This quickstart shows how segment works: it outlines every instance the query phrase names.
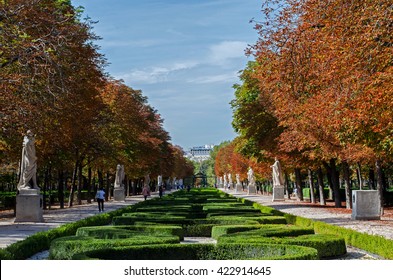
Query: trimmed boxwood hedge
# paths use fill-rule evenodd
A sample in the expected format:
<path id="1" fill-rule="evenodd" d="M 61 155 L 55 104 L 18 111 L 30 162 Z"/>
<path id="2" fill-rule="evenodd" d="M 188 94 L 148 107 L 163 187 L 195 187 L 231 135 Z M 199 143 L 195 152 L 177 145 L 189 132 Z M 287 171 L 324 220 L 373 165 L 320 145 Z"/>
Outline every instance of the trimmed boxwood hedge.
<path id="1" fill-rule="evenodd" d="M 327 233 L 345 237 L 345 241 L 349 244 L 389 259 L 393 259 L 393 240 L 388 240 L 384 238 L 368 235 L 320 222 L 283 213 L 270 207 L 263 206 L 245 199 L 237 199 L 214 189 L 194 189 L 190 192 L 182 191 L 167 195 L 160 199 L 150 199 L 128 207 L 88 218 L 45 232 L 41 232 L 0 250 L 0 259 L 25 259 L 37 253 L 48 249 L 52 240 L 65 236 L 71 236 L 76 234 L 78 228 L 84 227 L 105 225 L 108 230 L 110 224 L 115 225 L 112 232 L 103 234 L 108 238 L 123 237 L 128 235 L 121 230 L 138 232 L 144 237 L 155 235 L 157 231 L 154 227 L 173 227 L 180 231 L 175 235 L 167 238 L 176 238 L 177 242 L 181 236 L 180 232 L 185 236 L 208 236 L 209 232 L 216 238 L 225 234 L 243 231 L 246 236 L 246 240 L 252 240 L 251 235 L 247 235 L 250 231 L 258 232 L 259 239 L 263 228 L 264 236 L 269 236 L 269 227 L 271 235 L 296 235 L 281 232 L 277 233 L 277 227 L 285 227 L 294 229 L 298 226 L 308 230 L 313 229 L 318 233 Z M 98 239 L 90 237 L 82 237 L 74 236 L 69 239 L 71 240 L 80 238 L 78 242 L 96 242 L 96 244 L 108 242 L 123 242 L 134 237 L 119 239 Z M 273 220 L 284 221 L 297 226 L 271 225 L 262 225 L 260 219 L 268 217 Z M 216 259 L 220 258 L 218 251 L 210 249 L 203 249 L 206 244 L 199 249 L 207 253 L 199 256 L 207 256 Z M 313 243 L 315 248 L 323 235 L 316 236 L 312 235 L 299 242 Z M 283 237 L 279 238 L 275 237 L 267 240 L 292 240 L 301 239 L 302 237 L 291 238 Z M 245 248 L 252 251 L 251 247 L 260 246 L 260 244 L 248 244 Z M 210 211 L 209 218 L 204 218 L 208 211 L 202 212 L 203 206 Z M 288 248 L 293 245 L 279 244 L 280 248 Z M 238 251 L 234 250 L 234 259 L 238 259 Z M 127 219 L 127 223 L 122 224 L 122 219 Z M 86 250 L 91 250 L 91 246 L 86 245 Z M 121 250 L 117 248 L 101 249 L 105 251 L 110 249 Z M 184 249 L 188 254 L 190 249 Z M 293 257 L 283 256 L 284 259 Z M 237 203 L 243 203 L 241 207 Z M 220 212 L 224 208 L 226 212 Z M 229 258 L 227 252 L 225 258 Z M 250 210 L 252 206 L 255 210 Z M 232 246 L 236 244 L 227 244 Z M 133 247 L 137 246 L 133 243 Z"/>
<path id="2" fill-rule="evenodd" d="M 111 226 L 89 227 L 83 227 L 78 229 L 75 236 L 85 236 L 103 239 L 127 238 L 136 234 L 137 232 L 139 235 L 142 231 L 145 234 L 150 234 L 173 235 L 178 236 L 180 240 L 184 240 L 184 233 L 182 227 L 178 226 L 162 225 L 145 225 L 123 226 Z"/>
<path id="3" fill-rule="evenodd" d="M 226 215 L 222 216 L 212 216 L 207 218 L 208 221 L 225 220 L 231 220 L 240 222 L 241 221 L 255 221 L 259 223 L 260 224 L 285 224 L 287 223 L 285 218 L 281 216 L 273 216 L 269 215 L 265 216 L 246 216 L 240 215 L 242 216 L 230 215 Z"/>
<path id="4" fill-rule="evenodd" d="M 358 232 L 354 230 L 329 224 L 319 221 L 314 221 L 314 220 L 282 212 L 271 207 L 265 206 L 259 204 L 243 198 L 239 198 L 239 201 L 241 201 L 248 205 L 252 205 L 260 210 L 264 213 L 271 213 L 275 215 L 280 215 L 285 217 L 288 224 L 292 224 L 301 226 L 314 227 L 315 233 L 322 234 L 332 234 L 344 238 L 347 245 L 350 245 L 368 252 L 376 254 L 386 259 L 393 260 L 393 240 L 384 237 Z"/>
<path id="5" fill-rule="evenodd" d="M 57 228 L 44 232 L 39 232 L 30 236 L 25 239 L 12 244 L 5 248 L 0 250 L 0 255 L 1 259 L 18 260 L 24 260 L 34 255 L 35 254 L 49 249 L 51 241 L 57 238 L 74 235 L 79 227 L 90 226 L 108 225 L 114 216 L 118 216 L 125 212 L 130 212 L 135 205 L 131 205 L 117 210 L 90 217 L 71 223 L 63 225 Z"/>
<path id="6" fill-rule="evenodd" d="M 343 255 L 347 253 L 346 248 L 345 241 L 343 238 L 332 235 L 322 234 L 314 234 L 302 235 L 294 237 L 268 237 L 257 235 L 243 235 L 240 233 L 236 234 L 231 234 L 220 236 L 217 240 L 219 244 L 224 243 L 236 243 L 243 242 L 249 244 L 259 244 L 263 243 L 274 244 L 287 244 L 296 245 L 314 248 L 318 251 L 318 258 L 328 258 Z"/>
<path id="7" fill-rule="evenodd" d="M 312 248 L 292 245 L 270 244 L 224 244 L 220 245 L 206 244 L 172 244 L 170 245 L 164 244 L 162 245 L 134 246 L 127 247 L 102 249 L 88 251 L 81 254 L 74 255 L 73 259 L 93 259 L 116 260 L 234 260 L 262 260 L 266 259 L 271 260 L 312 260 L 317 259 L 317 250 Z"/>
<path id="8" fill-rule="evenodd" d="M 50 246 L 49 255 L 49 259 L 66 260 L 71 259 L 74 254 L 80 253 L 94 249 L 117 248 L 115 247 L 133 246 L 140 245 L 172 243 L 179 243 L 179 236 L 161 235 L 147 235 L 142 232 L 135 232 L 127 238 L 101 239 L 85 236 L 71 236 L 55 239 Z"/>
<path id="9" fill-rule="evenodd" d="M 248 238 L 254 236 L 273 237 L 292 236 L 296 236 L 308 234 L 313 234 L 314 230 L 309 227 L 303 227 L 292 225 L 275 225 L 265 225 L 249 226 L 241 225 L 223 226 L 219 226 L 213 227 L 212 232 L 212 237 L 217 239 L 221 236 L 231 234 L 234 236 L 238 235 L 244 238 Z"/>

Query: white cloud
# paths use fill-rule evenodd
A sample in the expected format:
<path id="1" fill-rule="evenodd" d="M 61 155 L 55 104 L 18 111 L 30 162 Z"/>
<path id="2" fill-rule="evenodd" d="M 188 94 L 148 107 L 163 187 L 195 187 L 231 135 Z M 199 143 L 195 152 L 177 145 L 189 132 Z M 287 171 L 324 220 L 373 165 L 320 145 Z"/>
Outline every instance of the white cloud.
<path id="1" fill-rule="evenodd" d="M 247 46 L 247 42 L 237 41 L 224 41 L 217 44 L 210 46 L 210 50 L 209 59 L 212 63 L 220 64 L 224 64 L 228 63 L 231 59 L 242 58 L 244 58 L 245 54 L 245 50 Z"/>
<path id="2" fill-rule="evenodd" d="M 218 83 L 233 83 L 238 80 L 238 76 L 237 72 L 230 72 L 232 73 L 228 73 L 213 75 L 203 76 L 188 80 L 188 82 L 193 83 L 199 84 Z"/>
<path id="3" fill-rule="evenodd" d="M 131 84 L 138 83 L 142 83 L 153 84 L 167 81 L 170 75 L 174 72 L 184 70 L 191 69 L 197 66 L 199 63 L 190 61 L 188 62 L 178 62 L 166 67 L 157 66 L 148 68 L 141 70 L 137 69 L 130 72 L 130 73 L 118 76 L 120 80 L 122 79 Z"/>
<path id="4" fill-rule="evenodd" d="M 168 42 L 164 40 L 152 39 L 142 39 L 140 40 L 106 40 L 99 44 L 103 47 L 109 48 L 118 47 L 131 47 L 142 48 L 158 46 L 162 44 Z"/>
<path id="5" fill-rule="evenodd" d="M 174 74 L 175 72 L 178 76 L 180 71 L 189 71 L 187 75 L 192 78 L 185 79 L 187 82 L 197 84 L 220 83 L 232 82 L 238 79 L 238 69 L 233 70 L 235 60 L 245 59 L 244 51 L 247 46 L 247 42 L 237 41 L 223 41 L 221 42 L 207 47 L 207 52 L 198 55 L 195 60 L 172 62 L 168 65 L 160 64 L 162 65 L 148 67 L 140 69 L 132 69 L 129 73 L 118 75 L 117 77 L 132 85 L 143 83 L 144 84 L 153 84 L 171 81 L 174 80 Z M 223 71 L 224 67 L 226 69 L 224 74 Z M 227 71 L 232 68 L 232 72 Z M 190 70 L 199 70 L 197 71 L 192 71 Z M 212 73 L 210 75 L 206 72 Z"/>

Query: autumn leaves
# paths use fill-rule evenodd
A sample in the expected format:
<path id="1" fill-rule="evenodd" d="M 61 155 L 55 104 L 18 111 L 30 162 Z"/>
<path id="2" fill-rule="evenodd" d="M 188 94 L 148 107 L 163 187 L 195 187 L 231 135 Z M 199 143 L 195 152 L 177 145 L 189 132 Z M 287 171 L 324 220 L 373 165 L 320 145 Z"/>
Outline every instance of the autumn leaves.
<path id="1" fill-rule="evenodd" d="M 235 86 L 235 99 L 231 102 L 234 113 L 233 125 L 239 134 L 236 149 L 265 166 L 265 177 L 268 173 L 267 162 L 276 156 L 285 161 L 284 165 L 290 170 L 297 168 L 318 170 L 324 163 L 334 167 L 335 163 L 362 164 L 374 169 L 375 162 L 380 161 L 387 167 L 393 154 L 393 113 L 391 109 L 393 105 L 392 77 L 393 65 L 392 37 L 393 31 L 393 13 L 390 1 L 315 1 L 311 0 L 289 1 L 266 1 L 262 8 L 267 20 L 256 23 L 256 29 L 259 33 L 259 41 L 248 51 L 255 56 L 255 61 L 249 64 L 240 76 L 242 84 Z"/>
<path id="2" fill-rule="evenodd" d="M 71 1 L 57 0 L 13 0 L 0 2 L 0 117 L 2 130 L 0 137 L 1 163 L 5 165 L 12 164 L 17 165 L 21 146 L 22 135 L 28 129 L 32 129 L 37 136 L 37 153 L 40 169 L 72 171 L 75 165 L 88 166 L 101 171 L 114 170 L 118 163 L 124 163 L 130 177 L 143 176 L 154 169 L 157 174 L 169 176 L 174 172 L 179 172 L 178 176 L 192 172 L 192 166 L 183 159 L 181 148 L 171 145 L 169 134 L 164 130 L 161 117 L 148 103 L 147 98 L 141 93 L 110 77 L 103 71 L 107 61 L 99 52 L 99 47 L 94 43 L 98 39 L 92 30 L 92 20 L 81 18 L 81 8 L 76 8 L 71 5 Z"/>

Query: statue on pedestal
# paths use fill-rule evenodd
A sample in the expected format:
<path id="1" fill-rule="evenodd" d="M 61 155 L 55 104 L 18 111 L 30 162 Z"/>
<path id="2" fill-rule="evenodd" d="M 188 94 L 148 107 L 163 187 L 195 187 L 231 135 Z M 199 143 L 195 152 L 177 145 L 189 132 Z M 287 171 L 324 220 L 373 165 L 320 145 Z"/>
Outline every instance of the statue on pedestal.
<path id="1" fill-rule="evenodd" d="M 114 188 L 121 188 L 123 185 L 124 175 L 125 177 L 124 170 L 124 166 L 119 164 L 117 166 L 115 181 Z"/>
<path id="2" fill-rule="evenodd" d="M 254 185 L 255 183 L 255 178 L 254 173 L 251 167 L 250 167 L 247 174 L 248 176 L 248 180 L 250 186 L 250 184 Z"/>
<path id="3" fill-rule="evenodd" d="M 42 196 L 40 193 L 40 189 L 37 184 L 36 174 L 37 170 L 37 160 L 35 148 L 35 137 L 31 130 L 28 130 L 23 141 L 22 156 L 20 164 L 20 178 L 17 186 L 18 192 L 16 196 L 16 206 L 15 210 L 16 216 L 14 222 L 43 222 Z"/>
<path id="4" fill-rule="evenodd" d="M 35 139 L 34 134 L 29 129 L 24 137 L 23 144 L 21 161 L 20 166 L 20 177 L 19 182 L 17 186 L 18 190 L 25 189 L 35 189 L 39 190 L 37 183 L 36 175 L 37 169 L 37 160 L 35 146 Z M 31 186 L 30 181 L 33 181 Z"/>
<path id="5" fill-rule="evenodd" d="M 282 170 L 281 165 L 277 158 L 275 158 L 275 163 L 271 166 L 273 173 L 273 187 L 278 186 L 283 186 L 285 182 L 284 179 Z"/>
<path id="6" fill-rule="evenodd" d="M 242 190 L 242 185 L 240 179 L 240 174 L 236 174 L 236 185 L 235 189 L 237 193 L 238 192 Z"/>
<path id="7" fill-rule="evenodd" d="M 254 175 L 254 173 L 251 167 L 250 167 L 247 174 L 248 176 L 248 194 L 255 194 L 257 193 L 256 186 L 256 179 Z"/>
<path id="8" fill-rule="evenodd" d="M 240 174 L 236 174 L 236 183 L 237 185 L 241 185 L 240 176 Z"/>
<path id="9" fill-rule="evenodd" d="M 162 176 L 160 174 L 157 179 L 157 183 L 158 187 L 162 186 L 163 182 L 162 180 Z"/>
<path id="10" fill-rule="evenodd" d="M 150 178 L 149 173 L 145 175 L 144 183 L 144 187 L 146 187 L 150 192 Z"/>
<path id="11" fill-rule="evenodd" d="M 233 186 L 232 175 L 230 172 L 228 175 L 228 189 L 231 189 Z"/>
<path id="12" fill-rule="evenodd" d="M 271 166 L 273 174 L 272 173 L 273 181 L 273 201 L 281 201 L 285 199 L 285 193 L 284 186 L 285 182 L 281 166 L 276 157 L 275 159 L 275 163 Z"/>

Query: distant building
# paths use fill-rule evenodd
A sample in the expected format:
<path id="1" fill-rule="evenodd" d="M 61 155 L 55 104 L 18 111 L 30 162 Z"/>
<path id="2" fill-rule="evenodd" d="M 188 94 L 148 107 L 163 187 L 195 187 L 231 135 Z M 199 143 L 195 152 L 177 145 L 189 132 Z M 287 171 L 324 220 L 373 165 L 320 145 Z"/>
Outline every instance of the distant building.
<path id="1" fill-rule="evenodd" d="M 185 154 L 185 156 L 191 160 L 201 161 L 202 160 L 206 160 L 210 158 L 210 153 L 212 150 L 214 146 L 215 145 L 205 145 L 203 146 L 192 147 L 189 151 L 188 150 Z"/>

